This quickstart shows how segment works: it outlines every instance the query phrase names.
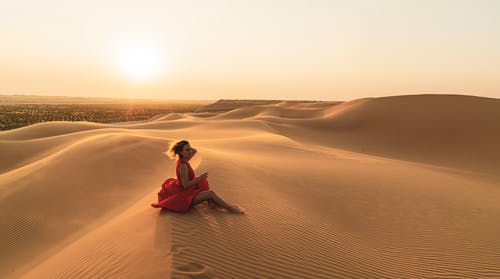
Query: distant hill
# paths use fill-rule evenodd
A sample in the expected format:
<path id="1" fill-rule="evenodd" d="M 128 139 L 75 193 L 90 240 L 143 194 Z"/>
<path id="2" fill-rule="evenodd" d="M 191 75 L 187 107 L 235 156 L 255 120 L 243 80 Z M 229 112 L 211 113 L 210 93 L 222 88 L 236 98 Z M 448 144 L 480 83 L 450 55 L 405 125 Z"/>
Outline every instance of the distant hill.
<path id="1" fill-rule="evenodd" d="M 286 103 L 290 104 L 311 103 L 319 103 L 323 104 L 328 103 L 336 104 L 340 102 L 316 101 L 308 101 L 292 100 L 294 101 L 286 100 L 249 100 L 227 99 L 221 99 L 216 102 L 211 104 L 200 107 L 194 112 L 223 112 L 232 110 L 238 108 L 257 105 L 266 105 Z"/>

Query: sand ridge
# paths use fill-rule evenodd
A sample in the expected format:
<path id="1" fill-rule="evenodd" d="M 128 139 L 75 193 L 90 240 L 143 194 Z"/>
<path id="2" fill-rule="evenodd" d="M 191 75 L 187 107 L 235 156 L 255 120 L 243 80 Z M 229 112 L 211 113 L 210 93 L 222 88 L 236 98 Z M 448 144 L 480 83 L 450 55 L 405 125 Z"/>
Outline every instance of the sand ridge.
<path id="1" fill-rule="evenodd" d="M 1 278 L 78 278 L 82 277 L 145 278 L 426 278 L 434 277 L 485 278 L 500 277 L 500 245 L 497 237 L 500 233 L 500 178 L 496 171 L 500 166 L 500 155 L 496 144 L 500 138 L 500 100 L 462 95 L 415 95 L 360 99 L 347 102 L 236 101 L 224 100 L 193 113 L 164 115 L 139 123 L 101 124 L 86 122 L 48 122 L 0 133 L 0 222 L 1 248 L 0 273 Z M 187 138 L 199 151 L 191 163 L 198 174 L 208 170 L 210 186 L 223 198 L 245 208 L 247 214 L 238 216 L 201 204 L 182 214 L 149 207 L 164 180 L 175 175 L 174 162 L 163 154 L 169 142 Z"/>

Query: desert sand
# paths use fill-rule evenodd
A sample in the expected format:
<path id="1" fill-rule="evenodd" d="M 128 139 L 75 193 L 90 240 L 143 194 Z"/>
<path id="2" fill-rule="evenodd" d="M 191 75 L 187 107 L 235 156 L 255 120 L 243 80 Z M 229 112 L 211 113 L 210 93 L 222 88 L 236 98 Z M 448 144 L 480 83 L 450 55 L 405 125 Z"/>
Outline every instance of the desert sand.
<path id="1" fill-rule="evenodd" d="M 175 113 L 136 123 L 104 124 L 85 122 L 46 122 L 0 133 L 0 278 L 500 278 L 500 100 L 473 96 L 451 95 L 413 95 L 361 99 L 345 102 L 302 102 L 280 101 L 243 102 L 223 100 L 192 113 Z M 190 163 L 198 174 L 208 171 L 210 185 L 222 198 L 245 209 L 246 215 L 236 215 L 200 203 L 184 214 L 151 208 L 164 179 L 175 176 L 175 162 L 164 154 L 170 142 L 186 139 L 199 151 Z"/>

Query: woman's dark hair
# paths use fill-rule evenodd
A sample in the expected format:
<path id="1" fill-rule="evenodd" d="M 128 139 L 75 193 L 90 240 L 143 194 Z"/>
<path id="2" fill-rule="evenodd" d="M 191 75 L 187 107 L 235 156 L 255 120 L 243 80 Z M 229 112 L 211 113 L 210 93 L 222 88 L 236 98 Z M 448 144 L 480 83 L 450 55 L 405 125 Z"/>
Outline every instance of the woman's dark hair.
<path id="1" fill-rule="evenodd" d="M 172 141 L 167 155 L 171 158 L 174 159 L 178 157 L 183 158 L 183 155 L 180 153 L 183 149 L 185 145 L 189 144 L 190 143 L 186 140 L 183 140 L 176 142 L 174 145 Z"/>

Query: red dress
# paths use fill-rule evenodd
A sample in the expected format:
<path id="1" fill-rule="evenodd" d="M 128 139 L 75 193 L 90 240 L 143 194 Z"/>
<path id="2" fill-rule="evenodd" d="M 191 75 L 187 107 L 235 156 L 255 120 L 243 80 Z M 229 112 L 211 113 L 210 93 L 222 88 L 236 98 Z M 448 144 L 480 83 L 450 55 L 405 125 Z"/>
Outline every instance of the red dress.
<path id="1" fill-rule="evenodd" d="M 210 189 L 207 179 L 202 179 L 195 185 L 193 185 L 186 189 L 184 189 L 180 176 L 179 165 L 184 162 L 179 158 L 176 163 L 176 178 L 168 178 L 162 185 L 162 189 L 158 193 L 158 203 L 153 203 L 150 205 L 157 208 L 162 207 L 174 211 L 183 212 L 188 210 L 195 196 L 201 191 Z M 188 168 L 188 174 L 189 180 L 195 179 L 195 174 L 189 162 L 185 162 Z"/>

